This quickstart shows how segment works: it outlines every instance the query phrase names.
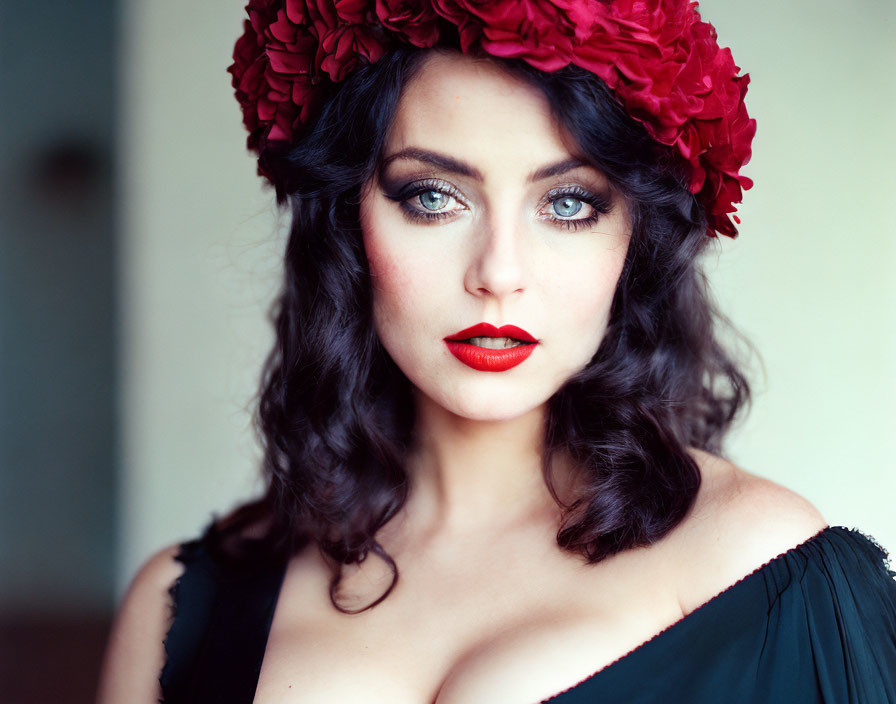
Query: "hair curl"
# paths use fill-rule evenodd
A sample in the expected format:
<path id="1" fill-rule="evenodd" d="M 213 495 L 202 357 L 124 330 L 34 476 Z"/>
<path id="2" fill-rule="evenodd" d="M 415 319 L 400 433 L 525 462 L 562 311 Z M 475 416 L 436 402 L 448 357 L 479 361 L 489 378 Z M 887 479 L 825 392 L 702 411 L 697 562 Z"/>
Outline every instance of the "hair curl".
<path id="1" fill-rule="evenodd" d="M 330 600 L 343 613 L 359 613 L 383 601 L 398 582 L 398 567 L 374 537 L 408 499 L 409 483 L 404 463 L 412 438 L 414 407 L 411 384 L 378 342 L 372 321 L 370 279 L 359 226 L 360 188 L 374 175 L 403 88 L 419 70 L 425 50 L 400 48 L 356 72 L 332 90 L 304 138 L 284 149 L 263 148 L 258 167 L 272 177 L 279 206 L 289 205 L 293 219 L 285 255 L 285 281 L 272 313 L 277 339 L 263 370 L 255 420 L 264 450 L 265 493 L 210 527 L 221 556 L 284 560 L 313 540 L 331 564 Z M 750 387 L 744 372 L 717 338 L 718 325 L 732 326 L 715 306 L 698 257 L 714 239 L 706 236 L 706 216 L 689 190 L 668 148 L 659 144 L 628 114 L 600 78 L 573 65 L 547 74 L 519 60 L 483 57 L 542 90 L 558 120 L 575 139 L 586 157 L 609 178 L 628 204 L 633 230 L 626 261 L 613 299 L 607 331 L 592 360 L 549 399 L 542 466 L 545 483 L 565 515 L 556 537 L 559 546 L 593 563 L 624 549 L 652 544 L 673 529 L 691 508 L 700 484 L 700 472 L 686 449 L 691 446 L 720 454 L 722 440 L 741 409 L 750 404 Z M 372 550 L 389 564 L 394 578 L 385 593 L 362 609 L 349 611 L 336 602 L 343 565 L 362 562 Z M 551 458 L 563 450 L 585 470 L 585 489 L 569 504 L 562 503 L 553 486 Z M 266 528 L 260 540 L 231 539 L 261 518 Z"/>

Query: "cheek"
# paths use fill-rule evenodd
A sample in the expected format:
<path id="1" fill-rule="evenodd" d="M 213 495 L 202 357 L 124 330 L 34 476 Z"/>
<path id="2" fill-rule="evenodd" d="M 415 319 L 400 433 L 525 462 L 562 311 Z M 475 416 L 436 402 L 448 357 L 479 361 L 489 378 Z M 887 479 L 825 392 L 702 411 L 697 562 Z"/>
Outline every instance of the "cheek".
<path id="1" fill-rule="evenodd" d="M 596 261 L 591 261 L 589 266 L 566 272 L 566 276 L 559 278 L 559 284 L 554 292 L 555 300 L 563 303 L 555 308 L 562 317 L 562 328 L 578 336 L 582 336 L 594 350 L 603 338 L 617 284 L 624 265 L 624 252 L 608 257 L 602 257 Z"/>
<path id="2" fill-rule="evenodd" d="M 376 291 L 384 291 L 399 287 L 406 284 L 402 270 L 389 248 L 374 235 L 365 235 L 364 244 L 373 286 Z"/>
<path id="3" fill-rule="evenodd" d="M 431 287 L 437 272 L 431 257 L 416 258 L 374 231 L 365 235 L 364 243 L 370 271 L 374 314 L 378 329 L 382 323 L 401 324 L 402 320 L 412 317 L 414 312 L 423 313 L 426 306 L 422 304 L 428 299 L 426 285 L 428 281 L 431 295 Z"/>

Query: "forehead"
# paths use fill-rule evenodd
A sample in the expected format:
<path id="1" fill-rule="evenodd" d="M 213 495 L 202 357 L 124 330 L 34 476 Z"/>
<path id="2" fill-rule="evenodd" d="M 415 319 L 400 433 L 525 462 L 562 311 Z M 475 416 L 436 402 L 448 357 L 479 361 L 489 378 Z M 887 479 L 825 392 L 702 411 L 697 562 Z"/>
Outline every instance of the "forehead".
<path id="1" fill-rule="evenodd" d="M 575 147 L 569 135 L 555 119 L 545 96 L 538 88 L 507 72 L 490 60 L 473 58 L 462 54 L 430 51 L 402 94 L 386 144 L 387 152 L 395 152 L 411 145 L 464 156 L 473 163 L 491 155 L 516 155 L 516 162 L 543 163 L 546 159 L 568 157 Z"/>

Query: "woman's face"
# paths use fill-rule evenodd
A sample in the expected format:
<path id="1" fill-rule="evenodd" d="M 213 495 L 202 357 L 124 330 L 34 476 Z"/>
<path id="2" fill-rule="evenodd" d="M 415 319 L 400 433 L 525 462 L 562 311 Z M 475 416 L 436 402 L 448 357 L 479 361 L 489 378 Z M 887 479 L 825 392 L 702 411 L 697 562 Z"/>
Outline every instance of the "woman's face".
<path id="1" fill-rule="evenodd" d="M 624 264 L 631 230 L 624 202 L 602 173 L 586 165 L 569 164 L 579 155 L 571 138 L 552 118 L 546 99 L 538 89 L 508 75 L 492 63 L 456 53 L 430 52 L 417 76 L 405 87 L 385 148 L 380 177 L 366 184 L 360 208 L 363 239 L 372 278 L 373 315 L 377 336 L 393 360 L 419 391 L 448 411 L 470 419 L 501 420 L 519 416 L 545 403 L 571 375 L 585 367 L 596 351 L 605 332 L 615 288 Z M 517 326 L 538 341 L 522 349 L 524 361 L 480 358 L 520 354 L 489 351 L 444 339 L 480 323 Z"/>

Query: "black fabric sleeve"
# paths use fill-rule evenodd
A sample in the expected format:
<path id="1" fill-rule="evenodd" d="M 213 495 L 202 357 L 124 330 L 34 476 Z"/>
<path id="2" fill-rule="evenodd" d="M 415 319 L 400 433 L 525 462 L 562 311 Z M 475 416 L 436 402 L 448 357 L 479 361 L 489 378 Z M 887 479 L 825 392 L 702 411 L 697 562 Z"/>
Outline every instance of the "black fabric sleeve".
<path id="1" fill-rule="evenodd" d="M 202 538 L 182 544 L 176 559 L 184 564 L 184 571 L 170 589 L 173 618 L 164 642 L 166 661 L 159 677 L 162 693 L 161 704 L 174 704 L 204 702 L 216 704 L 250 704 L 254 696 L 269 631 L 286 565 L 246 571 L 231 570 L 213 558 L 205 543 L 207 534 Z"/>

